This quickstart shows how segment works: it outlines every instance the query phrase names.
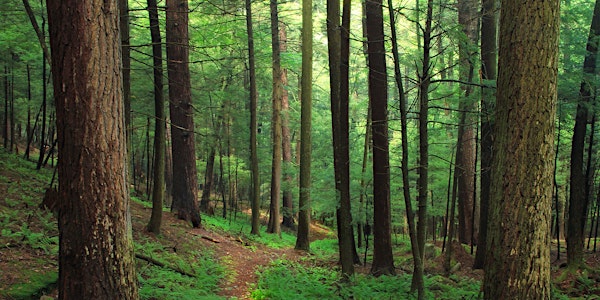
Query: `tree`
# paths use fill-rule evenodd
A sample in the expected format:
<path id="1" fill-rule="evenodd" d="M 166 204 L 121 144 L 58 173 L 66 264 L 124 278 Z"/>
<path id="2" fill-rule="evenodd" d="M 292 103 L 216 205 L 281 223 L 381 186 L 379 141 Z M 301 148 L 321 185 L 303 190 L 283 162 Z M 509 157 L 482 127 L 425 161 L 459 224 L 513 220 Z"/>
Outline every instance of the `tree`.
<path id="1" fill-rule="evenodd" d="M 349 141 L 348 132 L 349 125 L 348 116 L 349 95 L 348 76 L 350 5 L 350 0 L 344 1 L 343 27 L 340 23 L 340 2 L 335 0 L 329 0 L 327 4 L 327 26 L 330 80 L 330 92 L 332 123 L 334 163 L 334 173 L 336 192 L 336 203 L 337 229 L 339 244 L 339 252 L 342 269 L 342 273 L 346 276 L 351 276 L 354 272 L 354 252 L 355 252 L 350 201 Z"/>
<path id="2" fill-rule="evenodd" d="M 472 97 L 473 87 L 470 85 L 462 85 L 461 87 L 464 92 L 461 96 L 459 101 L 460 121 L 458 129 L 458 140 L 459 140 L 456 160 L 457 166 L 455 176 L 457 176 L 459 220 L 459 241 L 462 243 L 472 243 L 472 239 L 474 232 L 473 207 L 474 201 L 475 175 L 475 145 L 476 139 L 474 127 L 476 120 L 475 115 L 471 112 L 476 110 L 476 102 Z M 475 51 L 477 43 L 478 36 L 477 32 L 479 24 L 476 14 L 478 10 L 477 0 L 458 0 L 458 20 L 466 37 L 459 41 L 459 60 L 460 68 L 459 80 L 466 82 L 470 82 L 473 80 Z"/>
<path id="3" fill-rule="evenodd" d="M 195 155 L 195 136 L 190 82 L 189 61 L 188 17 L 188 0 L 167 0 L 166 21 L 167 62 L 169 87 L 169 103 L 170 117 L 172 122 L 171 127 L 173 162 L 173 201 L 171 210 L 176 212 L 178 217 L 183 220 L 191 221 L 193 227 L 200 227 L 201 220 L 197 205 L 197 173 Z"/>
<path id="4" fill-rule="evenodd" d="M 302 64 L 301 87 L 301 106 L 300 161 L 300 176 L 298 229 L 295 249 L 308 251 L 310 247 L 310 242 L 309 238 L 310 228 L 311 202 L 310 200 L 311 176 L 311 167 L 312 145 L 311 137 L 312 117 L 312 79 L 313 47 L 312 0 L 302 0 Z"/>
<path id="5" fill-rule="evenodd" d="M 249 85 L 250 93 L 250 141 L 251 169 L 252 177 L 251 200 L 252 212 L 251 233 L 257 235 L 261 232 L 259 230 L 260 224 L 260 191 L 259 168 L 257 149 L 257 135 L 258 131 L 257 114 L 257 101 L 258 95 L 256 81 L 256 76 L 253 29 L 252 20 L 251 0 L 245 0 L 246 10 L 246 20 L 248 39 L 248 51 L 250 87 Z"/>
<path id="6" fill-rule="evenodd" d="M 133 128 L 131 125 L 131 61 L 130 38 L 129 13 L 129 8 L 128 1 L 119 1 L 120 30 L 121 36 L 122 63 L 123 83 L 123 96 L 125 120 L 127 146 L 128 174 L 128 179 L 132 180 L 133 172 L 129 169 L 132 155 L 132 146 Z"/>
<path id="7" fill-rule="evenodd" d="M 117 1 L 49 0 L 48 5 L 53 77 L 57 116 L 58 141 L 60 150 L 58 171 L 59 186 L 57 195 L 59 228 L 59 299 L 138 299 L 138 293 L 135 273 L 128 190 L 125 168 L 126 157 L 124 120 Z"/>
<path id="8" fill-rule="evenodd" d="M 499 36 L 498 87 L 492 165 L 492 178 L 486 262 L 483 289 L 485 299 L 551 299 L 550 273 L 550 223 L 554 160 L 554 124 L 556 108 L 559 14 L 559 1 L 531 1 L 503 0 Z M 530 25 L 522 26 L 525 22 Z"/>
<path id="9" fill-rule="evenodd" d="M 291 170 L 292 170 L 292 160 L 291 137 L 289 121 L 290 113 L 288 91 L 285 89 L 283 90 L 281 108 L 282 118 L 281 122 L 282 128 L 282 144 L 283 172 L 284 181 L 283 188 L 283 218 L 282 225 L 288 228 L 295 229 L 293 197 L 292 189 L 294 182 Z M 279 31 L 280 49 L 280 53 L 287 51 L 287 35 L 285 26 L 280 26 Z M 282 85 L 285 86 L 288 84 L 287 77 L 287 69 L 282 67 L 281 76 Z"/>
<path id="10" fill-rule="evenodd" d="M 280 52 L 279 29 L 279 22 L 277 6 L 277 0 L 270 0 L 272 53 L 272 73 L 273 79 L 272 102 L 272 119 L 271 123 L 272 143 L 273 148 L 272 157 L 271 182 L 270 195 L 270 207 L 269 222 L 267 232 L 272 233 L 280 234 L 280 198 L 281 186 L 282 164 L 282 136 L 281 115 L 282 99 L 284 90 L 283 88 Z"/>
<path id="11" fill-rule="evenodd" d="M 159 234 L 162 220 L 162 208 L 165 196 L 165 165 L 166 139 L 165 132 L 166 128 L 164 106 L 163 91 L 162 45 L 161 40 L 157 5 L 156 0 L 147 0 L 148 7 L 152 45 L 153 61 L 154 89 L 155 113 L 154 152 L 154 172 L 153 176 L 154 180 L 152 195 L 153 200 L 151 217 L 147 227 L 148 231 Z"/>
<path id="12" fill-rule="evenodd" d="M 583 263 L 584 231 L 589 202 L 589 188 L 588 179 L 585 175 L 583 166 L 584 162 L 583 158 L 584 154 L 586 130 L 588 119 L 593 115 L 594 83 L 595 82 L 597 66 L 596 65 L 599 42 L 598 36 L 600 36 L 600 2 L 597 0 L 595 6 L 589 33 L 583 67 L 584 76 L 580 85 L 579 98 L 575 120 L 571 151 L 570 195 L 569 216 L 567 226 L 568 235 L 566 236 L 567 248 L 567 258 L 569 266 L 577 268 Z"/>
<path id="13" fill-rule="evenodd" d="M 366 16 L 369 70 L 369 99 L 372 110 L 373 173 L 373 182 L 374 224 L 373 228 L 374 236 L 374 252 L 371 273 L 377 275 L 395 274 L 391 241 L 391 222 L 390 189 L 389 150 L 387 111 L 387 74 L 386 69 L 383 24 L 383 12 L 381 0 L 367 1 L 366 8 Z"/>
<path id="14" fill-rule="evenodd" d="M 424 278 L 424 265 L 423 265 L 417 240 L 414 213 L 411 202 L 409 176 L 408 174 L 409 170 L 408 149 L 407 102 L 402 80 L 402 76 L 400 68 L 399 49 L 397 41 L 397 36 L 394 10 L 392 0 L 388 0 L 388 5 L 391 27 L 392 54 L 394 59 L 394 76 L 400 98 L 401 130 L 402 148 L 401 167 L 403 191 L 408 229 L 411 245 L 411 250 L 413 258 L 413 277 L 411 289 L 417 291 L 418 295 L 418 299 L 425 299 Z"/>
<path id="15" fill-rule="evenodd" d="M 492 134 L 494 121 L 492 114 L 495 102 L 495 94 L 493 89 L 482 87 L 481 110 L 481 173 L 480 196 L 480 212 L 479 235 L 477 242 L 477 248 L 473 268 L 480 269 L 484 266 L 487 234 L 488 214 L 488 205 L 490 196 L 491 174 L 492 145 L 493 141 Z M 482 0 L 481 39 L 481 71 L 483 82 L 490 81 L 495 84 L 497 72 L 497 29 L 498 25 L 497 0 Z"/>
<path id="16" fill-rule="evenodd" d="M 429 136 L 428 129 L 429 107 L 429 89 L 431 82 L 431 53 L 433 0 L 427 0 L 427 10 L 425 24 L 423 31 L 423 55 L 422 64 L 419 76 L 419 149 L 418 167 L 419 177 L 417 182 L 418 196 L 417 200 L 418 204 L 418 222 L 416 226 L 417 234 L 417 239 L 422 263 L 424 263 L 424 255 L 427 221 L 427 203 L 429 191 L 428 185 L 429 177 Z M 413 276 L 413 287 L 415 284 Z"/>

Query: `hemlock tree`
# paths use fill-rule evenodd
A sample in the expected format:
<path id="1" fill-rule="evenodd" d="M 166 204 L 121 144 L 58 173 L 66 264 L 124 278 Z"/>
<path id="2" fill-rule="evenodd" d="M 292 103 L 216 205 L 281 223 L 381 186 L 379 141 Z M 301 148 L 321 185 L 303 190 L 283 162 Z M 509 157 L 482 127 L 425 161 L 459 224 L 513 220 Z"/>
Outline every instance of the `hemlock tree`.
<path id="1" fill-rule="evenodd" d="M 593 101 L 595 97 L 594 87 L 594 80 L 597 69 L 596 65 L 600 32 L 600 2 L 597 0 L 595 6 L 589 33 L 586 49 L 586 54 L 583 66 L 583 78 L 580 86 L 579 97 L 573 135 L 571 153 L 571 166 L 570 183 L 571 181 L 568 226 L 566 239 L 567 245 L 567 258 L 569 266 L 577 268 L 582 264 L 585 235 L 584 234 L 586 216 L 588 211 L 589 201 L 589 186 L 586 182 L 588 179 L 584 170 L 584 154 L 586 131 L 589 117 L 594 115 L 593 106 Z"/>
<path id="2" fill-rule="evenodd" d="M 120 57 L 119 15 L 117 1 L 49 0 L 48 4 L 49 28 L 52 53 L 52 65 L 57 116 L 58 143 L 60 148 L 58 169 L 59 187 L 57 201 L 60 238 L 59 245 L 59 299 L 139 299 L 135 273 L 128 189 L 126 177 L 126 152 Z"/>
<path id="3" fill-rule="evenodd" d="M 310 219 L 311 209 L 310 198 L 311 176 L 311 158 L 312 150 L 311 137 L 312 115 L 312 82 L 313 46 L 312 2 L 313 0 L 302 0 L 302 64 L 301 87 L 301 120 L 300 169 L 299 182 L 300 186 L 299 193 L 299 198 L 298 229 L 295 249 L 308 251 L 310 247 L 309 232 L 310 234 Z"/>
<path id="4" fill-rule="evenodd" d="M 153 64 L 154 93 L 155 111 L 154 153 L 154 172 L 153 176 L 154 180 L 152 195 L 152 214 L 148 225 L 147 230 L 156 234 L 160 234 L 160 229 L 162 221 L 162 208 L 165 196 L 165 158 L 166 138 L 165 133 L 166 129 L 165 118 L 163 92 L 162 46 L 158 16 L 157 0 L 147 0 L 148 7 L 151 38 L 152 42 Z"/>
<path id="5" fill-rule="evenodd" d="M 493 124 L 493 110 L 495 103 L 495 91 L 491 88 L 483 87 L 481 101 L 481 173 L 480 196 L 480 204 L 479 237 L 477 241 L 477 248 L 473 266 L 474 269 L 482 269 L 484 265 L 487 233 L 488 215 L 488 207 L 490 195 L 492 147 L 493 140 L 492 136 Z M 497 76 L 497 31 L 498 23 L 497 0 L 482 0 L 481 39 L 481 74 L 485 84 L 494 84 Z"/>
<path id="6" fill-rule="evenodd" d="M 171 210 L 176 212 L 178 218 L 191 222 L 194 227 L 199 227 L 201 222 L 197 201 L 197 173 L 195 155 L 195 136 L 194 131 L 193 108 L 191 100 L 191 89 L 189 65 L 188 13 L 189 12 L 187 0 L 166 0 L 166 23 L 167 61 L 169 89 L 169 104 L 171 123 L 171 127 L 173 166 L 173 201 Z"/>
<path id="7" fill-rule="evenodd" d="M 256 80 L 255 55 L 252 19 L 251 0 L 245 0 L 246 14 L 246 20 L 248 39 L 248 49 L 250 92 L 250 113 L 251 117 L 250 124 L 250 146 L 252 182 L 251 199 L 252 212 L 251 233 L 258 235 L 260 226 L 260 191 L 259 170 L 259 166 L 257 148 L 257 135 L 258 131 L 257 114 L 257 108 L 258 96 Z"/>
<path id="8" fill-rule="evenodd" d="M 366 26 L 367 32 L 369 75 L 369 99 L 372 110 L 373 173 L 373 183 L 374 224 L 373 228 L 374 236 L 374 252 L 371 273 L 378 276 L 380 275 L 395 274 L 393 259 L 391 239 L 390 177 L 389 160 L 388 124 L 387 117 L 387 88 L 386 57 L 384 42 L 382 0 L 366 1 Z"/>
<path id="9" fill-rule="evenodd" d="M 556 111 L 559 16 L 559 0 L 543 1 L 532 1 L 504 0 L 501 5 L 500 36 L 496 117 L 492 166 L 492 179 L 486 261 L 483 289 L 485 299 L 551 299 L 550 273 L 550 225 L 554 162 L 555 115 Z"/>
<path id="10" fill-rule="evenodd" d="M 271 196 L 269 220 L 267 232 L 272 233 L 280 234 L 281 229 L 279 220 L 280 216 L 280 201 L 282 166 L 282 136 L 281 115 L 282 99 L 284 90 L 282 80 L 281 71 L 280 45 L 279 36 L 279 25 L 277 5 L 277 0 L 270 0 L 272 51 L 272 76 L 273 80 L 272 101 L 272 120 L 271 124 L 272 142 L 273 149 L 272 156 L 271 182 L 270 195 Z"/>

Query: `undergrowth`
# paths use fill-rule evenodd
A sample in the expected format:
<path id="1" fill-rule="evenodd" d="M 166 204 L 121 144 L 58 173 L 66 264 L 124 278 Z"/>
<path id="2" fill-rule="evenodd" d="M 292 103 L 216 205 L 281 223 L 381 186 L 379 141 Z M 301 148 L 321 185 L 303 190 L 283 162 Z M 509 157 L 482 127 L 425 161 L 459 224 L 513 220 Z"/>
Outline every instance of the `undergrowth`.
<path id="1" fill-rule="evenodd" d="M 314 266 L 308 267 L 285 260 L 277 260 L 267 267 L 259 271 L 261 276 L 255 290 L 252 293 L 253 299 L 416 299 L 416 294 L 410 292 L 411 280 L 411 274 L 402 274 L 395 276 L 384 276 L 376 277 L 359 274 L 354 275 L 349 282 L 342 282 L 339 269 Z M 427 276 L 425 280 L 427 294 L 426 299 L 480 299 L 480 282 L 466 278 L 448 278 L 441 276 Z"/>
<path id="2" fill-rule="evenodd" d="M 219 290 L 218 286 L 225 273 L 224 269 L 213 257 L 212 252 L 182 249 L 175 251 L 166 247 L 159 243 L 146 240 L 135 243 L 136 252 L 152 258 L 166 266 L 160 266 L 141 260 L 137 260 L 137 270 L 141 299 L 221 299 L 214 293 Z"/>

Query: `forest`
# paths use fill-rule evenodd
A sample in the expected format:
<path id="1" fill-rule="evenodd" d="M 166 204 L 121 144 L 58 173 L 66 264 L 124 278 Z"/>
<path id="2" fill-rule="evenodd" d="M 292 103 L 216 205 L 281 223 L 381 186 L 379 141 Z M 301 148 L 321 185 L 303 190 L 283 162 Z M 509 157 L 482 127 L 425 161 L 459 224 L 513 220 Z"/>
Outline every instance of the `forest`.
<path id="1" fill-rule="evenodd" d="M 595 115 L 599 82 L 600 0 L 529 1 L 509 0 L 282 0 L 259 1 L 207 0 L 6 0 L 0 8 L 1 139 L 0 160 L 0 299 L 600 299 L 600 255 L 597 250 L 600 215 L 600 133 Z"/>

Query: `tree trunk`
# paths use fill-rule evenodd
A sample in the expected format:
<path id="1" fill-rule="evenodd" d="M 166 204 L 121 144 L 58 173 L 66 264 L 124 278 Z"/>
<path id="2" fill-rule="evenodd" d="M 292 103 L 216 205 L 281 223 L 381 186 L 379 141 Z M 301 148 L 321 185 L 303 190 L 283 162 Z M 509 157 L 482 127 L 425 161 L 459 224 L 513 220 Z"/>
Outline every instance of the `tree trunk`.
<path id="1" fill-rule="evenodd" d="M 252 219 L 251 233 L 257 235 L 259 234 L 260 222 L 260 191 L 259 166 L 257 148 L 257 135 L 258 131 L 257 116 L 257 108 L 258 96 L 256 80 L 256 73 L 254 47 L 254 40 L 252 20 L 251 0 L 245 0 L 246 10 L 246 20 L 248 39 L 249 64 L 250 92 L 250 113 L 251 117 L 250 124 L 250 141 L 252 184 L 251 193 Z"/>
<path id="2" fill-rule="evenodd" d="M 137 280 L 135 273 L 128 190 L 125 168 L 126 155 L 119 40 L 117 1 L 111 0 L 102 2 L 67 0 L 49 0 L 48 7 L 53 66 L 54 92 L 56 102 L 59 151 L 59 167 L 58 214 L 60 238 L 59 245 L 59 299 L 138 299 Z"/>
<path id="3" fill-rule="evenodd" d="M 279 24 L 277 6 L 277 0 L 270 0 L 271 24 L 272 52 L 272 71 L 273 75 L 272 108 L 272 118 L 271 127 L 273 151 L 272 158 L 271 183 L 270 196 L 270 209 L 269 222 L 267 232 L 272 233 L 280 234 L 280 198 L 281 186 L 282 164 L 282 142 L 281 119 L 281 105 L 283 94 L 283 84 L 281 80 L 281 69 L 279 31 Z"/>
<path id="4" fill-rule="evenodd" d="M 395 17 L 392 0 L 388 0 L 388 6 L 391 26 L 392 44 L 392 52 L 394 60 L 394 75 L 400 99 L 401 129 L 402 149 L 401 168 L 402 176 L 403 194 L 405 205 L 407 223 L 411 246 L 411 250 L 413 258 L 413 275 L 411 290 L 417 290 L 418 295 L 418 299 L 425 299 L 424 278 L 424 271 L 417 239 L 415 221 L 410 194 L 408 149 L 407 103 L 403 85 L 400 67 L 400 62 L 395 23 Z M 367 148 L 365 145 L 365 154 Z"/>
<path id="5" fill-rule="evenodd" d="M 568 226 L 566 239 L 567 245 L 567 258 L 569 266 L 577 268 L 583 263 L 584 232 L 588 203 L 586 188 L 586 180 L 583 166 L 584 162 L 583 156 L 586 132 L 586 128 L 589 116 L 593 115 L 592 99 L 594 99 L 593 84 L 597 67 L 596 64 L 598 49 L 598 37 L 600 34 L 600 1 L 597 0 L 595 6 L 589 33 L 586 49 L 587 50 L 583 65 L 584 77 L 582 80 L 579 93 L 579 103 L 578 103 L 572 142 L 571 154 L 570 195 Z"/>
<path id="6" fill-rule="evenodd" d="M 476 269 L 482 269 L 485 261 L 488 220 L 488 208 L 490 196 L 491 174 L 492 146 L 493 140 L 492 136 L 493 130 L 493 112 L 495 104 L 495 91 L 490 88 L 482 88 L 481 113 L 481 147 L 480 212 L 479 234 L 477 242 L 477 248 L 473 268 Z M 498 23 L 497 0 L 482 0 L 482 7 L 483 11 L 481 29 L 481 72 L 484 83 L 489 84 L 495 84 L 497 76 L 497 31 Z"/>
<path id="7" fill-rule="evenodd" d="M 312 114 L 312 75 L 313 53 L 313 41 L 312 0 L 302 0 L 302 64 L 301 87 L 301 104 L 300 165 L 300 173 L 299 180 L 300 184 L 299 195 L 299 212 L 297 237 L 295 249 L 308 251 L 310 247 L 309 235 L 310 231 L 311 207 L 310 201 L 312 145 L 311 138 Z"/>
<path id="8" fill-rule="evenodd" d="M 197 204 L 197 175 L 195 151 L 195 139 L 193 113 L 193 107 L 191 99 L 190 74 L 189 70 L 188 7 L 188 0 L 167 0 L 166 19 L 167 63 L 169 83 L 169 100 L 170 116 L 172 123 L 171 128 L 173 163 L 173 201 L 171 210 L 176 212 L 179 219 L 190 221 L 194 227 L 200 227 L 201 220 Z"/>
<path id="9" fill-rule="evenodd" d="M 288 228 L 295 229 L 294 210 L 292 190 L 294 182 L 292 175 L 292 161 L 291 138 L 289 123 L 289 99 L 287 90 L 284 88 L 282 98 L 282 139 L 283 171 L 284 184 L 283 185 L 283 220 L 282 225 Z M 280 40 L 280 51 L 283 52 L 287 51 L 287 36 L 285 26 L 280 26 L 279 30 Z M 287 77 L 287 69 L 283 68 L 281 74 L 282 85 L 285 86 L 288 84 Z"/>
<path id="10" fill-rule="evenodd" d="M 210 198 L 211 194 L 214 184 L 214 165 L 216 153 L 215 146 L 212 146 L 209 153 L 206 164 L 205 177 L 200 204 L 200 210 L 210 215 L 214 215 L 214 210 L 210 204 Z M 217 133 L 219 130 L 217 128 Z"/>
<path id="11" fill-rule="evenodd" d="M 148 225 L 147 230 L 155 234 L 159 235 L 162 221 L 162 211 L 165 195 L 165 147 L 166 143 L 165 138 L 165 116 L 163 94 L 163 79 L 162 56 L 162 49 L 157 4 L 156 0 L 147 0 L 150 24 L 150 30 L 152 43 L 153 63 L 154 87 L 155 117 L 154 148 L 154 162 L 153 175 L 154 181 L 152 195 L 152 214 Z"/>
<path id="12" fill-rule="evenodd" d="M 369 74 L 369 98 L 372 109 L 373 172 L 374 229 L 374 252 L 371 273 L 377 275 L 395 274 L 393 259 L 391 239 L 390 177 L 387 108 L 387 74 L 384 41 L 382 0 L 367 1 L 366 8 L 367 38 L 368 46 Z"/>
<path id="13" fill-rule="evenodd" d="M 500 38 L 497 102 L 492 165 L 492 178 L 485 273 L 483 287 L 484 299 L 551 299 L 550 256 L 550 228 L 555 130 L 554 126 L 557 96 L 557 74 L 559 19 L 559 1 L 531 1 L 503 0 L 499 34 Z M 520 26 L 526 22 L 529 26 Z"/>
<path id="14" fill-rule="evenodd" d="M 127 159 L 128 180 L 131 181 L 133 176 L 132 153 L 132 146 L 133 128 L 131 124 L 131 66 L 130 43 L 129 9 L 128 1 L 119 1 L 120 30 L 121 38 L 122 63 L 123 85 L 123 98 L 125 119 L 126 137 Z"/>
<path id="15" fill-rule="evenodd" d="M 457 161 L 457 170 L 456 174 L 458 182 L 458 188 L 459 242 L 467 244 L 471 244 L 473 217 L 473 212 L 475 177 L 475 132 L 473 124 L 476 122 L 475 114 L 469 112 L 476 110 L 476 102 L 471 95 L 473 90 L 472 85 L 462 85 L 461 88 L 464 92 L 459 101 L 460 121 L 458 129 L 458 138 L 460 141 Z M 473 81 L 473 74 L 474 66 L 473 61 L 476 54 L 473 50 L 477 44 L 478 19 L 475 15 L 479 12 L 477 0 L 458 0 L 458 20 L 467 39 L 459 43 L 459 55 L 460 69 L 459 80 L 469 82 Z"/>
<path id="16" fill-rule="evenodd" d="M 431 30 L 433 4 L 433 0 L 428 0 L 427 5 L 426 25 L 423 34 L 423 52 L 422 69 L 419 75 L 419 146 L 419 157 L 418 161 L 419 169 L 418 168 L 419 176 L 417 184 L 418 190 L 418 211 L 417 238 L 420 252 L 422 262 L 424 259 L 424 248 L 426 235 L 427 215 L 428 181 L 428 156 L 429 150 L 428 135 L 428 131 L 429 89 L 431 77 L 431 59 L 430 55 L 431 47 Z"/>

